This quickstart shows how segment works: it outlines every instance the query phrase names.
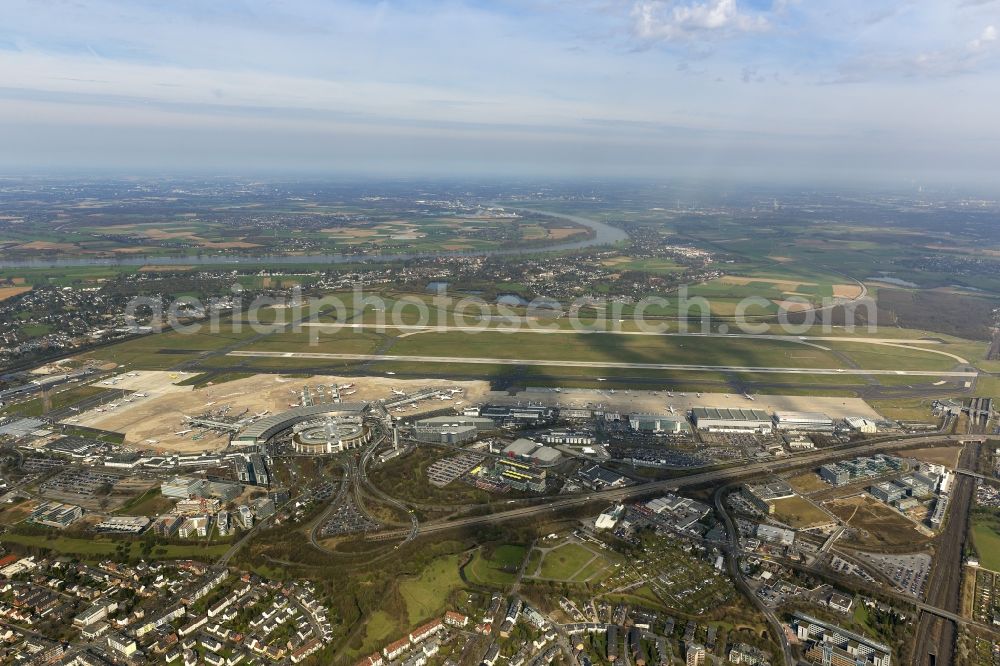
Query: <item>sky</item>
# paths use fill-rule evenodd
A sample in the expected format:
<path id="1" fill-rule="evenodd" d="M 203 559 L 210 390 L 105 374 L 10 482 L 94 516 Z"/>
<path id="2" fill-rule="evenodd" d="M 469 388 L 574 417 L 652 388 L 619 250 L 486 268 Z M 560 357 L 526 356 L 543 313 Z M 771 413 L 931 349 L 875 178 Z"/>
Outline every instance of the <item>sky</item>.
<path id="1" fill-rule="evenodd" d="M 998 182 L 1000 167 L 1000 0 L 382 0 L 3 0 L 0 10 L 0 171 L 128 170 L 202 173 L 277 172 L 453 176 L 740 178 L 768 181 Z"/>

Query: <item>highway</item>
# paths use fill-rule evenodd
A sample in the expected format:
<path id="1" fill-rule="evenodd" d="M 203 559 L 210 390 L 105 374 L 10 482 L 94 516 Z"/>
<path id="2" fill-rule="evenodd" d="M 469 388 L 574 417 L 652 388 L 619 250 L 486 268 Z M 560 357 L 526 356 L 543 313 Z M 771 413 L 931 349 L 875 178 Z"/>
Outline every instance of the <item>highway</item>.
<path id="1" fill-rule="evenodd" d="M 937 442 L 956 442 L 969 440 L 970 436 L 952 435 L 932 435 L 889 439 L 878 442 L 868 442 L 824 449 L 814 452 L 790 456 L 782 459 L 753 463 L 743 462 L 723 468 L 663 481 L 655 481 L 618 489 L 605 490 L 554 500 L 546 504 L 519 508 L 489 514 L 473 516 L 448 521 L 424 523 L 419 526 L 419 534 L 423 535 L 484 524 L 521 519 L 577 508 L 595 502 L 612 503 L 657 492 L 671 492 L 687 487 L 731 482 L 739 479 L 778 472 L 799 467 L 816 466 L 833 460 Z M 410 537 L 410 531 L 393 530 L 369 535 L 374 538 L 385 539 Z"/>
<path id="2" fill-rule="evenodd" d="M 458 364 L 565 367 L 700 372 L 733 372 L 763 374 L 891 376 L 942 377 L 972 379 L 978 377 L 978 371 L 944 371 L 837 368 L 806 368 L 714 365 L 659 363 L 639 363 L 604 361 L 588 361 L 439 356 L 360 354 L 308 352 L 291 352 L 238 350 L 228 352 L 226 356 L 270 358 L 293 358 L 325 360 L 404 362 L 447 364 Z"/>

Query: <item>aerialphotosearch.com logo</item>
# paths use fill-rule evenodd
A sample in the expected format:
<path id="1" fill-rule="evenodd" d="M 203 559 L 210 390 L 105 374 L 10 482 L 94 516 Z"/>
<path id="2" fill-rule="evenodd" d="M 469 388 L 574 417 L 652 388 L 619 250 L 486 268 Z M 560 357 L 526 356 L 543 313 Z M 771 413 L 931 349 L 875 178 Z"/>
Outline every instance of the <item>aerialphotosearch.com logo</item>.
<path id="1" fill-rule="evenodd" d="M 659 334 L 798 335 L 843 329 L 849 332 L 860 330 L 877 331 L 877 306 L 868 296 L 852 299 L 825 297 L 818 302 L 792 295 L 777 303 L 762 296 L 748 296 L 734 303 L 728 299 L 723 310 L 732 314 L 713 314 L 712 302 L 703 296 L 692 296 L 686 284 L 668 296 L 650 296 L 634 301 L 581 297 L 567 303 L 539 297 L 532 300 L 501 298 L 491 303 L 476 295 L 450 296 L 445 289 L 423 297 L 411 294 L 393 298 L 367 293 L 358 285 L 351 292 L 304 298 L 299 286 L 283 297 L 259 295 L 247 300 L 241 286 L 235 284 L 229 297 L 211 299 L 206 303 L 194 297 L 181 297 L 167 303 L 152 297 L 134 297 L 127 305 L 125 315 L 130 326 L 149 326 L 154 332 L 173 331 L 182 334 L 264 333 L 308 331 L 308 345 L 319 345 L 324 337 L 348 330 L 393 334 L 422 331 L 461 332 L 468 334 L 571 331 L 581 333 Z"/>

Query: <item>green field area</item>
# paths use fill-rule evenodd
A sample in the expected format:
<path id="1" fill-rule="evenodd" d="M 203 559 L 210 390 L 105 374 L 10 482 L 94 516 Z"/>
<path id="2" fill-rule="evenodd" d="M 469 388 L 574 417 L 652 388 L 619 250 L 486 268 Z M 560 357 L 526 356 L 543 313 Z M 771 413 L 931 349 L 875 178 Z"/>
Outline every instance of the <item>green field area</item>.
<path id="1" fill-rule="evenodd" d="M 115 511 L 115 513 L 125 515 L 156 516 L 169 510 L 174 506 L 176 502 L 162 495 L 159 487 L 154 487 L 130 501 Z"/>
<path id="2" fill-rule="evenodd" d="M 689 338 L 592 334 L 551 334 L 486 332 L 474 334 L 455 332 L 425 332 L 398 339 L 388 353 L 399 355 L 478 357 L 490 358 L 595 361 L 608 361 L 634 363 L 674 363 L 681 364 L 834 368 L 843 367 L 843 363 L 834 355 L 819 349 L 782 341 L 708 338 Z"/>
<path id="3" fill-rule="evenodd" d="M 75 555 L 85 559 L 95 559 L 115 555 L 121 542 L 132 544 L 131 555 L 137 559 L 140 554 L 140 542 L 117 540 L 99 536 L 91 538 L 79 538 L 50 535 L 33 535 L 10 533 L 0 536 L 0 543 L 11 543 L 51 550 L 59 554 Z M 209 545 L 199 544 L 171 544 L 155 546 L 150 552 L 149 559 L 194 559 L 209 562 L 221 557 L 229 548 L 228 544 Z"/>
<path id="4" fill-rule="evenodd" d="M 772 502 L 774 507 L 773 518 L 795 529 L 807 529 L 814 526 L 831 523 L 833 519 L 825 512 L 808 500 L 800 496 L 779 499 Z"/>
<path id="5" fill-rule="evenodd" d="M 405 602 L 408 621 L 412 627 L 444 611 L 446 607 L 448 598 L 453 591 L 461 588 L 463 584 L 458 572 L 459 555 L 455 554 L 434 559 L 416 578 L 402 580 L 398 586 L 399 592 Z"/>
<path id="6" fill-rule="evenodd" d="M 538 578 L 568 581 L 575 580 L 578 573 L 593 559 L 600 556 L 580 544 L 571 542 L 559 546 L 545 553 L 537 574 Z"/>
<path id="7" fill-rule="evenodd" d="M 517 545 L 506 544 L 495 547 L 489 554 L 482 549 L 477 550 L 470 563 L 465 568 L 465 572 L 470 581 L 485 585 L 500 586 L 510 585 L 515 582 L 517 573 L 525 556 L 525 547 Z"/>
<path id="8" fill-rule="evenodd" d="M 982 566 L 995 572 L 1000 572 L 1000 515 L 986 515 L 980 514 L 974 516 L 971 527 L 974 544 Z"/>
<path id="9" fill-rule="evenodd" d="M 200 357 L 203 353 L 212 351 L 247 340 L 257 334 L 245 328 L 242 332 L 234 332 L 227 327 L 218 333 L 202 332 L 187 334 L 172 331 L 159 334 L 152 334 L 111 346 L 100 348 L 88 353 L 86 357 L 94 360 L 115 362 L 134 370 L 163 370 Z"/>
<path id="10" fill-rule="evenodd" d="M 83 385 L 63 390 L 50 396 L 51 410 L 58 410 L 74 404 L 86 398 L 106 392 L 106 389 L 89 385 Z M 16 414 L 22 416 L 41 416 L 44 412 L 44 401 L 40 398 L 35 398 L 20 403 L 8 405 L 0 410 L 0 414 Z"/>
<path id="11" fill-rule="evenodd" d="M 383 610 L 377 610 L 365 622 L 361 649 L 353 651 L 357 654 L 367 654 L 379 649 L 395 637 L 401 630 L 394 618 Z"/>

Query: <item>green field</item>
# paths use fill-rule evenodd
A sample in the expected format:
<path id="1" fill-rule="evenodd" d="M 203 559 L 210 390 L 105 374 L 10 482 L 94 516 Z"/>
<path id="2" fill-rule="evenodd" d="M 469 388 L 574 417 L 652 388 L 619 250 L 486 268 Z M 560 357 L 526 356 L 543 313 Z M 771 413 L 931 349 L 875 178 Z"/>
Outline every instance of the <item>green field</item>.
<path id="1" fill-rule="evenodd" d="M 412 627 L 445 610 L 448 598 L 453 591 L 463 586 L 458 569 L 459 556 L 455 554 L 438 558 L 432 561 L 417 577 L 403 580 L 398 585 L 399 592 L 405 602 L 408 621 Z"/>
<path id="2" fill-rule="evenodd" d="M 580 544 L 570 542 L 562 545 L 546 553 L 543 557 L 538 575 L 539 578 L 569 581 L 574 579 L 577 573 L 587 565 L 595 557 L 595 553 Z"/>
<path id="3" fill-rule="evenodd" d="M 484 585 L 503 586 L 514 583 L 516 579 L 516 573 L 523 561 L 526 549 L 522 546 L 506 544 L 495 548 L 488 555 L 482 548 L 477 551 L 472 560 L 466 567 L 465 571 L 470 581 L 479 583 Z"/>
<path id="4" fill-rule="evenodd" d="M 973 518 L 972 529 L 973 541 L 982 566 L 994 572 L 1000 572 L 1000 516 L 995 515 L 991 516 L 978 515 Z"/>
<path id="5" fill-rule="evenodd" d="M 115 555 L 119 543 L 132 543 L 131 553 L 133 557 L 139 558 L 139 542 L 110 539 L 106 537 L 80 538 L 51 535 L 10 534 L 0 535 L 0 543 L 11 543 L 51 550 L 59 554 L 75 555 L 85 559 L 94 559 Z M 150 555 L 150 559 L 193 559 L 210 562 L 223 555 L 229 548 L 228 544 L 211 545 L 193 544 L 188 545 L 170 544 L 153 547 Z"/>
<path id="6" fill-rule="evenodd" d="M 107 389 L 89 385 L 82 385 L 61 391 L 50 396 L 51 410 L 57 410 L 74 404 L 86 398 L 103 393 Z M 22 416 L 38 416 L 44 414 L 44 404 L 42 398 L 35 398 L 20 403 L 9 405 L 0 410 L 0 414 L 16 414 Z"/>

